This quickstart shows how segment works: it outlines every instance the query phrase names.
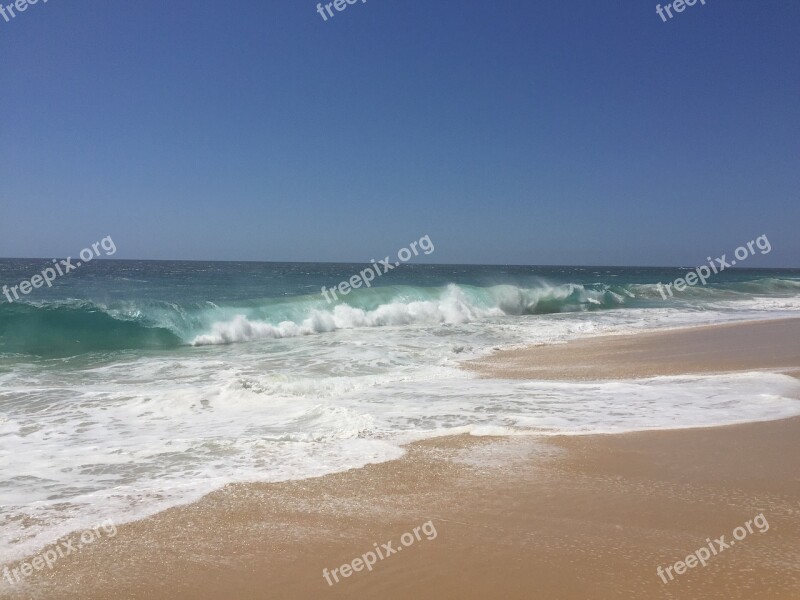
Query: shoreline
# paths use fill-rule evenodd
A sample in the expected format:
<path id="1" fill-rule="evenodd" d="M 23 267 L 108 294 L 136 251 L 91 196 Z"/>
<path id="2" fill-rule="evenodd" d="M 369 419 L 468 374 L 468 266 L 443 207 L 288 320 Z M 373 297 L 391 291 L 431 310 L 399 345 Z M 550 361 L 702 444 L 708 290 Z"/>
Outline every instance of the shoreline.
<path id="1" fill-rule="evenodd" d="M 800 372 L 800 317 L 746 321 L 687 327 L 658 331 L 644 331 L 632 334 L 606 335 L 576 339 L 562 344 L 532 346 L 498 351 L 485 357 L 465 362 L 463 366 L 485 378 L 563 380 L 571 381 L 637 379 L 661 376 L 693 374 L 710 374 L 766 370 L 796 375 Z"/>
<path id="2" fill-rule="evenodd" d="M 493 437 L 449 436 L 412 442 L 402 458 L 316 478 L 278 483 L 230 484 L 191 504 L 179 506 L 119 527 L 114 539 L 104 539 L 30 577 L 25 586 L 0 588 L 8 597 L 155 598 L 261 598 L 270 589 L 287 598 L 364 597 L 479 598 L 497 592 L 511 598 L 584 598 L 605 591 L 605 597 L 697 597 L 724 590 L 727 598 L 789 598 L 800 594 L 800 573 L 776 570 L 774 556 L 799 556 L 800 482 L 785 457 L 800 453 L 800 416 L 781 420 L 720 426 L 601 434 Z M 639 351 L 641 344 L 670 345 L 670 353 L 712 340 L 719 353 L 701 365 L 709 368 L 730 362 L 745 337 L 752 347 L 775 347 L 774 334 L 776 321 L 748 322 L 582 339 L 561 345 L 501 351 L 480 362 L 492 365 L 481 376 L 498 376 L 498 364 L 544 379 L 570 370 L 588 374 L 625 372 L 605 350 L 617 343 L 617 356 L 635 356 L 650 370 L 653 355 Z M 757 533 L 721 558 L 665 584 L 655 576 L 656 567 L 674 563 L 701 546 L 704 538 L 724 534 L 758 514 L 762 511 L 772 528 L 762 536 Z M 373 572 L 354 573 L 330 586 L 321 572 L 347 563 L 380 543 L 396 539 L 431 519 L 437 528 L 435 540 L 421 539 L 402 555 L 380 561 Z M 774 369 L 800 372 L 795 336 L 783 355 L 768 354 Z M 778 326 L 785 338 L 800 330 L 800 319 L 785 319 Z M 742 586 L 741 569 L 755 569 L 760 583 Z M 538 361 L 546 351 L 560 368 L 547 371 Z M 630 595 L 614 596 L 623 576 Z M 587 368 L 586 358 L 604 349 Z M 564 350 L 570 347 L 571 364 L 566 363 Z M 759 596 L 771 586 L 774 595 Z"/>

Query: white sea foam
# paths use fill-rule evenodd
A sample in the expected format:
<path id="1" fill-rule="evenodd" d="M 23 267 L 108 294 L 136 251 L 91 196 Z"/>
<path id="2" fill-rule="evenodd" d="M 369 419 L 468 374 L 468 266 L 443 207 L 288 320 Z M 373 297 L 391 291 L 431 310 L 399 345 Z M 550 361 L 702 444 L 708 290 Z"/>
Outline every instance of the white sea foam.
<path id="1" fill-rule="evenodd" d="M 301 322 L 283 321 L 275 325 L 261 321 L 252 321 L 244 315 L 237 315 L 229 321 L 213 323 L 210 333 L 199 335 L 192 341 L 192 345 L 210 345 L 262 339 L 294 337 L 347 329 L 387 326 L 452 324 L 463 324 L 477 319 L 505 314 L 501 308 L 480 308 L 471 303 L 459 287 L 452 284 L 440 299 L 408 302 L 392 302 L 381 305 L 373 310 L 367 310 L 340 303 L 330 311 L 315 309 L 311 310 L 310 316 Z"/>
<path id="2" fill-rule="evenodd" d="M 704 323 L 713 323 L 752 319 L 775 318 L 776 314 L 787 317 L 800 315 L 800 296 L 773 297 L 733 294 L 721 295 L 720 291 L 702 289 L 685 299 L 676 298 L 674 305 L 661 307 L 630 307 L 613 311 L 588 311 L 598 307 L 621 307 L 636 294 L 624 288 L 614 291 L 608 288 L 596 289 L 574 284 L 553 285 L 541 280 L 536 287 L 526 288 L 504 285 L 487 288 L 467 288 L 452 284 L 429 299 L 420 300 L 397 298 L 368 309 L 341 303 L 332 308 L 320 308 L 309 305 L 305 314 L 296 320 L 273 321 L 244 314 L 235 314 L 213 322 L 204 333 L 194 336 L 190 343 L 195 346 L 218 345 L 268 339 L 281 339 L 330 333 L 335 331 L 381 327 L 428 327 L 438 325 L 465 325 L 509 316 L 522 317 L 511 322 L 511 326 L 527 327 L 534 321 L 524 318 L 539 313 L 562 314 L 566 323 L 585 322 L 589 328 L 595 324 L 612 323 L 619 329 L 627 323 L 633 331 L 665 323 L 676 327 Z M 630 286 L 640 294 L 654 294 L 652 285 Z M 565 340 L 564 336 L 557 335 L 543 341 Z M 701 303 L 691 301 L 697 294 L 703 298 Z M 631 319 L 635 315 L 640 320 L 637 324 Z M 533 343 L 542 341 L 536 336 Z"/>
<path id="3" fill-rule="evenodd" d="M 229 482 L 295 480 L 401 457 L 403 442 L 453 433 L 480 435 L 578 434 L 712 425 L 777 418 L 800 413 L 800 383 L 786 376 L 768 373 L 660 378 L 640 381 L 563 383 L 478 380 L 457 368 L 459 361 L 502 347 L 539 343 L 557 343 L 578 337 L 746 319 L 794 315 L 800 308 L 798 300 L 751 298 L 702 310 L 674 307 L 520 316 L 537 299 L 500 285 L 484 303 L 454 287 L 439 299 L 389 302 L 372 309 L 341 306 L 277 325 L 244 317 L 223 321 L 194 341 L 198 347 L 70 369 L 43 369 L 23 364 L 0 375 L 0 459 L 7 484 L 0 488 L 0 563 L 31 553 L 59 536 L 111 517 L 119 524 L 196 498 Z M 576 289 L 542 292 L 549 301 L 559 295 L 601 301 Z M 32 519 L 22 528 L 22 514 Z M 249 340 L 249 344 L 216 345 Z"/>

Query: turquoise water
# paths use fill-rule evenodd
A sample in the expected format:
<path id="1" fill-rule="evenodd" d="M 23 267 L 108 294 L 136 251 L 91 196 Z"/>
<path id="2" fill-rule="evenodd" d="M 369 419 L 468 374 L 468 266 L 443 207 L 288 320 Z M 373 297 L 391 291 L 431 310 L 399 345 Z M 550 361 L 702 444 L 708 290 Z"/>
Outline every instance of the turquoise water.
<path id="1" fill-rule="evenodd" d="M 337 303 L 328 303 L 320 292 L 322 287 L 330 288 L 364 269 L 366 265 L 338 264 L 136 261 L 97 261 L 56 280 L 53 287 L 36 289 L 21 301 L 0 303 L 0 354 L 60 357 L 86 353 L 144 349 L 172 350 L 184 345 L 226 343 L 329 332 L 335 329 L 437 322 L 464 322 L 495 310 L 508 317 L 627 308 L 658 308 L 682 306 L 688 310 L 703 310 L 716 303 L 750 297 L 792 297 L 800 292 L 800 270 L 728 270 L 715 276 L 707 286 L 697 286 L 664 300 L 654 284 L 670 282 L 688 273 L 686 269 L 632 268 L 402 265 L 374 281 L 371 288 L 355 289 Z M 463 293 L 464 303 L 461 312 L 414 315 L 402 309 L 416 302 L 438 302 L 453 285 Z M 12 285 L 30 277 L 48 265 L 46 260 L 1 260 L 0 282 Z M 365 313 L 363 318 L 326 319 L 338 303 Z M 244 332 L 236 327 L 237 316 L 257 325 Z M 303 326 L 313 316 L 319 317 L 315 323 Z"/>
<path id="2" fill-rule="evenodd" d="M 328 304 L 320 292 L 356 275 L 366 265 L 96 260 L 15 302 L 0 304 L 0 563 L 34 551 L 62 535 L 110 518 L 119 523 L 190 501 L 229 482 L 301 479 L 398 458 L 406 441 L 449 433 L 505 435 L 608 432 L 706 425 L 776 418 L 800 413 L 798 380 L 776 373 L 671 377 L 619 382 L 522 382 L 478 380 L 458 365 L 499 348 L 709 323 L 800 316 L 800 270 L 730 270 L 665 301 L 655 286 L 686 275 L 687 269 L 578 267 L 520 267 L 404 264 L 345 297 L 343 302 Z M 0 285 L 17 285 L 49 265 L 44 260 L 1 260 Z"/>

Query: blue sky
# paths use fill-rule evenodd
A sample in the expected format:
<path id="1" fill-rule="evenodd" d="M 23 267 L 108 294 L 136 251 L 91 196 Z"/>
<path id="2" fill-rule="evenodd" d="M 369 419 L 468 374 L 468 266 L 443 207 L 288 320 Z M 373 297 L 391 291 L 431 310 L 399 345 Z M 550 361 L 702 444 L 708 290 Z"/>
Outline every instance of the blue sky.
<path id="1" fill-rule="evenodd" d="M 0 256 L 45 257 L 69 255 L 109 234 L 118 245 L 117 258 L 254 260 L 361 261 L 391 252 L 428 233 L 436 244 L 433 262 L 547 264 L 696 265 L 765 233 L 773 252 L 750 259 L 747 266 L 800 266 L 800 3 L 772 0 L 757 2 L 706 0 L 662 23 L 652 1 L 489 2 L 442 0 L 366 0 L 323 22 L 312 0 L 130 2 L 42 0 L 7 23 L 0 18 Z"/>

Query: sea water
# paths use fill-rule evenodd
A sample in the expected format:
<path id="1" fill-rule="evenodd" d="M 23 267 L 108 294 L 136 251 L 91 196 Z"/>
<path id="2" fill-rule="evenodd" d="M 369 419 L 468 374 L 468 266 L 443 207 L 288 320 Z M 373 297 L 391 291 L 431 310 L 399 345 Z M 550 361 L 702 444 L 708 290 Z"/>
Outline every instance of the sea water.
<path id="1" fill-rule="evenodd" d="M 739 270 L 722 272 L 710 282 L 663 300 L 655 285 L 685 275 L 687 269 L 430 265 L 406 264 L 331 304 L 320 293 L 364 269 L 358 264 L 195 262 L 98 260 L 15 303 L 0 302 L 0 563 L 35 552 L 60 536 L 110 518 L 119 524 L 195 499 L 230 482 L 303 479 L 401 457 L 407 441 L 451 433 L 482 435 L 576 434 L 700 426 L 779 418 L 800 413 L 800 383 L 785 375 L 763 372 L 618 381 L 578 382 L 479 380 L 458 364 L 500 348 L 566 341 L 583 337 L 723 322 L 800 316 L 800 270 Z M 1 260 L 0 284 L 14 285 L 41 271 L 48 260 Z"/>

